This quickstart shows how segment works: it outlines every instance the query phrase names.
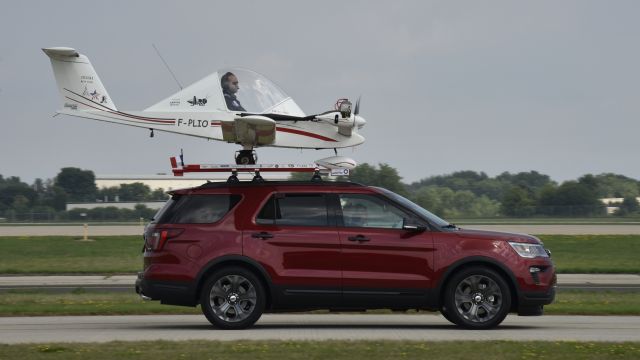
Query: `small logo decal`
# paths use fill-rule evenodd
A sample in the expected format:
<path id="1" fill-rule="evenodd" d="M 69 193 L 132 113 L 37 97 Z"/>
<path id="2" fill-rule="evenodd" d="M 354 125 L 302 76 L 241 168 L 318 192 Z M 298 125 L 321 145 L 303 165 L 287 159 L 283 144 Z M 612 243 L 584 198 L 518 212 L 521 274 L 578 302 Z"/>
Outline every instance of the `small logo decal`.
<path id="1" fill-rule="evenodd" d="M 196 96 L 193 96 L 193 99 L 186 101 L 193 106 L 202 106 L 206 105 L 207 101 L 207 98 L 196 98 Z"/>
<path id="2" fill-rule="evenodd" d="M 99 93 L 94 88 L 93 92 L 89 92 L 86 86 L 85 87 L 83 93 L 84 96 L 88 97 L 90 96 L 92 101 L 99 101 L 100 104 L 107 103 L 107 97 Z"/>

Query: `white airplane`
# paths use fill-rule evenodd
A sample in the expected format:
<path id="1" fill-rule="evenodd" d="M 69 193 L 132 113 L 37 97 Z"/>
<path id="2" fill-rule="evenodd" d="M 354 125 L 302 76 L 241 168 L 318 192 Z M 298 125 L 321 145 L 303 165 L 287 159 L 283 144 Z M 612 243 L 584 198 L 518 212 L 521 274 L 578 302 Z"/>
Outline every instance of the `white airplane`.
<path id="1" fill-rule="evenodd" d="M 118 110 L 87 57 L 68 47 L 53 47 L 42 49 L 50 58 L 63 105 L 57 113 L 84 118 L 150 129 L 153 137 L 153 130 L 182 134 L 242 145 L 242 150 L 236 152 L 235 164 L 255 164 L 257 157 L 253 148 L 264 146 L 309 149 L 333 149 L 351 147 L 361 144 L 366 140 L 358 132 L 367 122 L 359 113 L 359 100 L 351 112 L 351 102 L 341 98 L 336 104 L 336 109 L 315 115 L 306 115 L 289 96 L 270 80 L 254 71 L 238 68 L 221 69 L 142 111 L 122 111 Z M 351 168 L 355 166 L 354 160 L 340 156 L 317 160 L 316 163 L 330 166 Z"/>

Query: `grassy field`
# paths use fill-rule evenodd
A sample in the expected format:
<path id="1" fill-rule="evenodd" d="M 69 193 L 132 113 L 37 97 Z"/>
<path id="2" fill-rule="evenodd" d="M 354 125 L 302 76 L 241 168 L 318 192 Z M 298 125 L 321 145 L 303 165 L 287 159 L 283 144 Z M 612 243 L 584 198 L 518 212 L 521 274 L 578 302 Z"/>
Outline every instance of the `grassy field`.
<path id="1" fill-rule="evenodd" d="M 610 217 L 576 218 L 476 218 L 472 219 L 466 218 L 454 219 L 446 219 L 449 221 L 461 226 L 466 225 L 537 225 L 587 225 L 591 224 L 598 225 L 604 224 L 611 225 L 621 224 L 619 225 L 632 224 L 640 224 L 640 217 Z"/>
<path id="2" fill-rule="evenodd" d="M 636 235 L 540 235 L 540 239 L 544 241 L 545 247 L 552 251 L 552 257 L 559 273 L 640 273 L 640 236 Z"/>
<path id="3" fill-rule="evenodd" d="M 141 250 L 143 243 L 142 236 L 123 236 L 91 237 L 95 241 L 88 242 L 78 241 L 77 238 L 65 236 L 52 236 L 48 237 L 0 237 L 0 274 L 102 274 L 133 273 L 140 270 L 142 265 L 142 257 Z"/>
<path id="4" fill-rule="evenodd" d="M 142 263 L 141 249 L 142 245 L 142 236 L 119 236 L 97 237 L 91 242 L 82 242 L 73 237 L 52 236 L 50 237 L 0 237 L 0 274 L 103 274 L 134 273 L 140 270 Z M 542 235 L 541 238 L 552 252 L 554 261 L 560 273 L 640 273 L 640 236 L 636 235 Z"/>
<path id="5" fill-rule="evenodd" d="M 556 342 L 519 342 L 507 341 L 459 342 L 358 341 L 244 341 L 240 342 L 194 341 L 171 342 L 167 341 L 147 341 L 143 342 L 119 342 L 80 344 L 48 344 L 0 345 L 0 359 L 98 359 L 213 359 L 217 360 L 268 359 L 286 360 L 291 359 L 346 359 L 350 360 L 367 359 L 428 359 L 432 360 L 445 359 L 450 360 L 475 358 L 479 356 L 483 359 L 582 359 L 638 359 L 640 355 L 640 343 Z"/>
<path id="6" fill-rule="evenodd" d="M 195 308 L 161 305 L 158 301 L 144 302 L 134 293 L 108 292 L 86 292 L 81 290 L 71 293 L 51 293 L 40 291 L 15 291 L 4 293 L 0 296 L 0 316 L 42 316 L 65 315 L 120 315 L 163 314 L 201 314 L 200 310 Z M 554 303 L 545 307 L 545 314 L 602 315 L 640 315 L 640 292 L 603 292 L 581 291 L 560 291 Z M 391 313 L 386 310 L 376 310 L 371 313 Z"/>

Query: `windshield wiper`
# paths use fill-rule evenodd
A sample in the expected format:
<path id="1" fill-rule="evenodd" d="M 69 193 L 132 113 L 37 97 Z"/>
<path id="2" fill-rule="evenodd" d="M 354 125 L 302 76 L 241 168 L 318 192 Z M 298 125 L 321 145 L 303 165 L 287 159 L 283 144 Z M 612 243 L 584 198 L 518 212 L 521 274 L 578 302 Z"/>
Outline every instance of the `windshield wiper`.
<path id="1" fill-rule="evenodd" d="M 458 226 L 454 225 L 456 224 L 450 223 L 449 224 L 441 226 L 441 228 L 458 229 Z"/>

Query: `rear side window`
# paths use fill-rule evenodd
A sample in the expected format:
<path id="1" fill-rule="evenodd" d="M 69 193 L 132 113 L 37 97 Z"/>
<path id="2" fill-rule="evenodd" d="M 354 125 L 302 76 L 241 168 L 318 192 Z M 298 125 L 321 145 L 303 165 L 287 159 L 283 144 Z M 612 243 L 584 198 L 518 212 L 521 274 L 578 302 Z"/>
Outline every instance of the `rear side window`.
<path id="1" fill-rule="evenodd" d="M 261 210 L 256 218 L 256 223 L 261 224 L 291 225 L 296 226 L 328 226 L 328 213 L 326 196 L 322 194 L 276 194 L 270 198 Z"/>
<path id="2" fill-rule="evenodd" d="M 152 222 L 156 222 L 160 220 L 163 216 L 166 211 L 173 206 L 176 197 L 174 196 L 166 202 L 161 209 L 158 210 L 158 211 L 151 219 Z"/>
<path id="3" fill-rule="evenodd" d="M 159 223 L 170 223 L 174 224 L 191 223 L 198 224 L 213 223 L 218 221 L 228 213 L 241 199 L 241 195 L 190 195 L 186 196 L 182 196 L 174 200 L 172 205 L 165 210 L 160 219 Z"/>

